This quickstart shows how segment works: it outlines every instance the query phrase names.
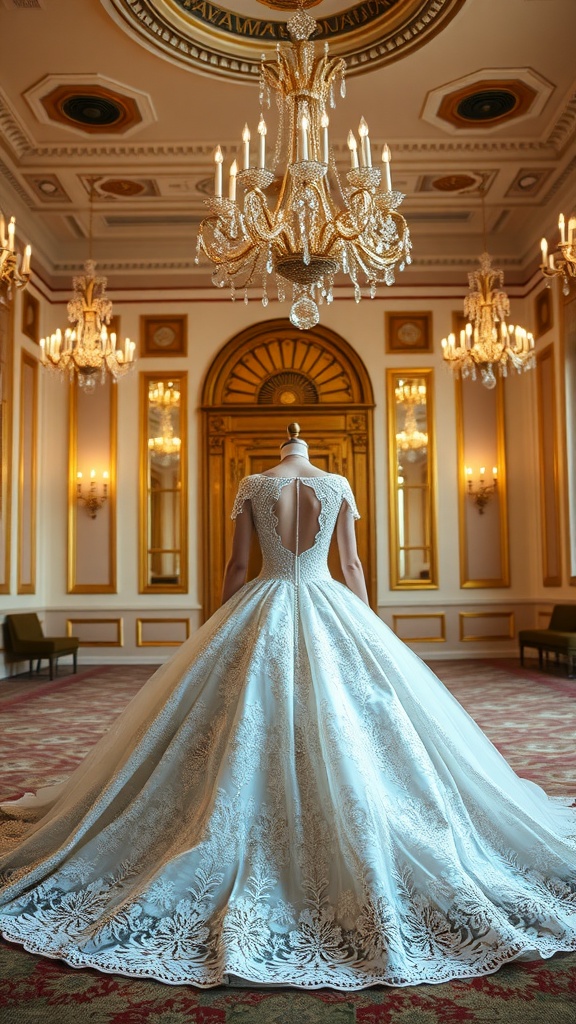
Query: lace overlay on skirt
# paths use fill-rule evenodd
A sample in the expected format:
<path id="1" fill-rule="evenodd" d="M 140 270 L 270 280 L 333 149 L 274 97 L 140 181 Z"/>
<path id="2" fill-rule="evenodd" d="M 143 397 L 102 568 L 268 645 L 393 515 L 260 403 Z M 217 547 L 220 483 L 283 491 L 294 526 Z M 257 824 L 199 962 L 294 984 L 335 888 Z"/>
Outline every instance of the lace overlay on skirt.
<path id="1" fill-rule="evenodd" d="M 355 517 L 359 515 L 347 481 L 335 475 L 293 481 L 257 475 L 242 480 L 232 515 L 242 514 L 249 500 L 264 557 L 261 576 L 245 585 L 153 676 L 69 780 L 6 812 L 32 819 L 1 860 L 0 929 L 6 937 L 35 952 L 104 971 L 205 987 L 236 982 L 354 990 L 376 984 L 404 985 L 489 974 L 510 959 L 576 949 L 576 814 L 551 802 L 539 788 L 519 778 L 431 671 L 359 600 L 328 574 L 327 553 L 342 501 Z M 313 542 L 306 550 L 284 546 L 283 487 L 295 487 L 297 514 L 309 507 Z M 306 487 L 317 500 L 306 506 Z"/>

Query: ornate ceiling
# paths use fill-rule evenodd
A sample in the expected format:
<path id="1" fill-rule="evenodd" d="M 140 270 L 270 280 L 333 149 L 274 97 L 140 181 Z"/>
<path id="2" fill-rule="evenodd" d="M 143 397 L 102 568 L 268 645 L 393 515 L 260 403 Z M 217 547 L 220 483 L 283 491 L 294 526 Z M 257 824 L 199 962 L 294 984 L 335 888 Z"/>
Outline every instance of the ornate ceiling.
<path id="1" fill-rule="evenodd" d="M 209 286 L 210 268 L 194 265 L 195 232 L 213 188 L 213 152 L 219 143 L 227 166 L 239 152 L 244 122 L 256 127 L 260 109 L 258 75 L 261 54 L 272 60 L 294 0 L 227 0 L 227 5 L 201 0 L 101 0 L 83 5 L 80 18 L 77 0 L 4 0 L 0 7 L 0 36 L 5 43 L 0 61 L 0 209 L 16 215 L 21 238 L 34 244 L 35 271 L 50 289 L 70 290 L 70 278 L 88 255 L 90 182 L 94 182 L 93 249 L 100 271 L 109 274 L 111 287 L 155 286 L 179 290 Z M 429 283 L 464 286 L 482 248 L 481 190 L 485 191 L 489 248 L 511 284 L 526 285 L 537 266 L 539 236 L 554 237 L 558 211 L 573 212 L 576 205 L 576 82 L 573 59 L 576 5 L 572 0 L 371 0 L 360 3 L 325 0 L 308 5 L 319 24 L 318 40 L 347 60 L 347 94 L 330 113 L 330 141 L 340 174 L 350 165 L 346 136 L 365 116 L 375 150 L 386 141 L 391 147 L 394 187 L 406 194 L 403 210 L 412 231 L 414 263 L 402 276 L 401 288 Z M 266 114 L 274 147 L 274 108 Z"/>

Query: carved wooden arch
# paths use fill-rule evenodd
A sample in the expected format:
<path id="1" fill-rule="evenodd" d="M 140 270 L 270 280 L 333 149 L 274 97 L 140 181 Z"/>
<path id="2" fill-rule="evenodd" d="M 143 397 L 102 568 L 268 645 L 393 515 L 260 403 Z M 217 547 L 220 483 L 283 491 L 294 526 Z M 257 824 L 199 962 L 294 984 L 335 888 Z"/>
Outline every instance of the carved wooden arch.
<path id="1" fill-rule="evenodd" d="M 327 470 L 347 475 L 355 492 L 362 517 L 358 525 L 358 548 L 366 570 L 368 588 L 373 605 L 376 599 L 376 559 L 373 498 L 373 389 L 366 367 L 351 345 L 337 333 L 323 326 L 302 333 L 286 319 L 276 319 L 255 324 L 233 337 L 216 356 L 208 370 L 202 393 L 204 494 L 204 613 L 210 615 L 219 604 L 222 577 L 229 552 L 232 533 L 230 510 L 240 478 L 252 472 L 258 472 L 278 461 L 279 444 L 286 438 L 286 425 L 293 420 L 300 422 L 314 462 Z M 336 560 L 332 556 L 331 571 L 338 576 Z"/>
<path id="2" fill-rule="evenodd" d="M 215 358 L 208 372 L 203 391 L 202 407 L 238 404 L 275 404 L 271 383 L 285 375 L 287 390 L 293 377 L 300 404 L 353 404 L 373 406 L 373 391 L 366 368 L 355 350 L 339 335 L 328 328 L 319 326 L 310 331 L 303 332 L 292 326 L 287 319 L 276 319 L 253 325 L 241 332 L 229 341 Z M 281 404 L 294 404 L 289 401 L 282 402 L 279 395 Z"/>

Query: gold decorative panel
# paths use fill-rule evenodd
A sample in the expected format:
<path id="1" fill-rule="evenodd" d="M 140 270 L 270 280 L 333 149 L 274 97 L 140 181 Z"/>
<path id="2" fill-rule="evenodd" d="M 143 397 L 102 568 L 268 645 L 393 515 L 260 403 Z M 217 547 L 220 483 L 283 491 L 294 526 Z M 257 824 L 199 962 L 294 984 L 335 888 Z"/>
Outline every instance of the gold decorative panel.
<path id="1" fill-rule="evenodd" d="M 434 422 L 434 377 L 432 369 L 411 369 L 388 369 L 387 374 L 389 496 L 390 568 L 390 589 L 431 589 L 438 587 L 437 558 L 435 480 L 436 476 Z"/>
<path id="2" fill-rule="evenodd" d="M 460 581 L 461 588 L 497 588 L 510 586 L 504 411 L 504 385 L 499 378 L 494 389 L 487 389 L 477 381 L 457 379 L 455 383 L 459 493 Z M 497 487 L 492 498 L 481 515 L 468 493 L 468 479 L 476 487 L 484 469 L 491 483 L 492 467 L 496 468 Z M 465 472 L 468 467 L 472 472 L 469 478 Z"/>
<path id="3" fill-rule="evenodd" d="M 116 572 L 116 460 L 117 434 L 117 386 L 109 377 L 91 394 L 79 388 L 76 382 L 70 386 L 69 427 L 68 581 L 68 593 L 115 593 L 117 589 Z M 92 517 L 78 497 L 78 485 L 86 495 L 91 484 L 92 474 L 96 493 L 102 494 L 106 487 L 107 497 L 96 516 Z"/>
<path id="4" fill-rule="evenodd" d="M 188 584 L 187 490 L 187 373 L 140 373 L 140 484 L 139 593 L 187 592 Z"/>
<path id="5" fill-rule="evenodd" d="M 576 586 L 576 289 L 572 288 L 569 295 L 561 305 L 560 342 L 560 366 L 563 389 L 561 406 L 562 414 L 565 490 L 565 503 L 567 566 L 567 573 L 570 585 Z"/>
<path id="6" fill-rule="evenodd" d="M 190 618 L 138 618 L 136 622 L 136 647 L 158 647 L 179 646 L 190 636 Z"/>
<path id="7" fill-rule="evenodd" d="M 438 642 L 446 642 L 445 613 L 427 613 L 393 614 L 393 629 L 399 638 L 408 643 Z M 425 635 L 423 629 L 431 630 L 435 623 L 436 630 Z"/>
<path id="8" fill-rule="evenodd" d="M 10 593 L 11 557 L 11 495 L 12 443 L 12 362 L 13 340 L 13 304 L 8 302 L 5 290 L 0 290 L 0 593 Z"/>
<path id="9" fill-rule="evenodd" d="M 18 579 L 17 588 L 19 594 L 33 594 L 36 590 L 36 509 L 37 421 L 38 361 L 24 350 L 21 354 L 20 387 L 20 417 L 18 509 Z"/>
<path id="10" fill-rule="evenodd" d="M 499 611 L 492 612 L 459 612 L 460 632 L 460 641 L 464 642 L 483 641 L 489 640 L 500 641 L 513 639 L 515 634 L 515 621 L 513 612 Z"/>
<path id="11" fill-rule="evenodd" d="M 68 618 L 66 625 L 66 635 L 79 637 L 81 647 L 124 647 L 123 628 L 123 618 Z"/>
<path id="12" fill-rule="evenodd" d="M 287 423 L 297 420 L 310 447 L 311 460 L 320 468 L 347 476 L 355 492 L 362 517 L 357 526 L 358 548 L 366 571 L 368 591 L 373 604 L 376 600 L 376 569 L 373 496 L 372 425 L 373 396 L 369 376 L 359 356 L 343 338 L 323 326 L 307 332 L 305 337 L 284 318 L 254 325 L 236 336 L 218 354 L 209 369 L 203 392 L 204 452 L 204 615 L 209 615 L 218 607 L 225 564 L 229 555 L 233 530 L 229 515 L 240 478 L 251 473 L 264 471 L 279 461 L 279 445 L 285 440 Z M 330 570 L 337 580 L 341 578 L 338 554 L 333 546 L 330 555 Z M 255 547 L 250 561 L 248 579 L 259 572 L 259 556 Z"/>
<path id="13" fill-rule="evenodd" d="M 558 454 L 556 413 L 556 384 L 554 346 L 550 345 L 537 354 L 537 382 L 541 527 L 542 545 L 542 570 L 544 586 L 559 586 L 562 582 L 560 517 L 559 497 Z"/>

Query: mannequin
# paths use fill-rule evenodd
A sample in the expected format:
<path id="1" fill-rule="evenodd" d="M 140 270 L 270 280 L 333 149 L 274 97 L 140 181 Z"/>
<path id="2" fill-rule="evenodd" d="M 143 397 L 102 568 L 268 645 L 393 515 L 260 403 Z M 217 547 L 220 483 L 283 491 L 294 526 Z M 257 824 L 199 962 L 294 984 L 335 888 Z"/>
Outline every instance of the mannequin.
<path id="1" fill-rule="evenodd" d="M 308 449 L 308 445 L 303 439 L 299 437 L 300 431 L 300 425 L 295 422 L 289 424 L 287 428 L 288 438 L 280 447 L 280 457 L 281 461 L 291 456 L 298 456 L 310 461 Z"/>

